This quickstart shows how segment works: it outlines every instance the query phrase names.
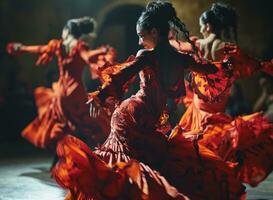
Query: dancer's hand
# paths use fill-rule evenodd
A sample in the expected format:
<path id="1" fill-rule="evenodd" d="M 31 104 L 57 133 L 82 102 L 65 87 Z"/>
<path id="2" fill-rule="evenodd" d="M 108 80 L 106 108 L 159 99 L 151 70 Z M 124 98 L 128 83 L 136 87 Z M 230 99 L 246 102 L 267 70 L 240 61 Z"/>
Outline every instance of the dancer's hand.
<path id="1" fill-rule="evenodd" d="M 89 108 L 90 116 L 90 117 L 95 118 L 97 118 L 99 115 L 102 108 L 101 107 L 101 103 L 100 99 L 96 96 L 92 96 L 94 97 L 91 97 L 87 103 L 88 104 L 90 105 L 90 110 Z"/>
<path id="2" fill-rule="evenodd" d="M 9 54 L 13 55 L 17 55 L 21 54 L 21 47 L 24 46 L 20 43 L 8 43 L 6 49 Z"/>
<path id="3" fill-rule="evenodd" d="M 103 54 L 106 54 L 108 51 L 110 47 L 109 45 L 104 45 L 100 47 L 100 51 L 101 50 Z"/>

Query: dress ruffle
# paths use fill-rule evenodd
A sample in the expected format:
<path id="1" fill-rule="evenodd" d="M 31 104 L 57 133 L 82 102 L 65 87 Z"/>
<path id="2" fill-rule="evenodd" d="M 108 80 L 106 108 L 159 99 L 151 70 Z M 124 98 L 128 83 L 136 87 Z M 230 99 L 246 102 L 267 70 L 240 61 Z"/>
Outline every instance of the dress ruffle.
<path id="1" fill-rule="evenodd" d="M 88 146 L 78 139 L 72 136 L 67 136 L 60 141 L 57 147 L 57 153 L 60 159 L 59 163 L 55 167 L 52 172 L 57 182 L 63 187 L 70 191 L 66 198 L 68 200 L 110 199 L 145 199 L 156 200 L 175 199 L 184 200 L 188 199 L 186 196 L 178 192 L 176 188 L 170 185 L 164 177 L 160 175 L 157 171 L 153 170 L 148 166 L 135 160 L 130 160 L 127 162 L 118 162 L 114 165 L 110 166 L 90 150 Z"/>

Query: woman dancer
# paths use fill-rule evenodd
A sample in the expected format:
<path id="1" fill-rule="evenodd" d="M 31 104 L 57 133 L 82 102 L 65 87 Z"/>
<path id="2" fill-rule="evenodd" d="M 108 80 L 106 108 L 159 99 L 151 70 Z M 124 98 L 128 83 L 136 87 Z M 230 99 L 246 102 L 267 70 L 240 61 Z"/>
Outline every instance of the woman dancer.
<path id="1" fill-rule="evenodd" d="M 68 20 L 63 29 L 62 35 L 62 39 L 56 39 L 52 40 L 46 45 L 41 45 L 29 46 L 18 43 L 10 43 L 7 47 L 8 52 L 12 54 L 19 55 L 26 53 L 34 53 L 39 55 L 36 65 L 48 64 L 55 55 L 58 59 L 59 77 L 58 81 L 53 83 L 52 88 L 48 88 L 40 87 L 36 88 L 34 93 L 38 110 L 38 115 L 22 132 L 22 136 L 38 147 L 55 150 L 56 144 L 65 134 L 84 134 L 88 141 L 93 145 L 104 141 L 109 133 L 110 127 L 109 121 L 110 117 L 104 112 L 96 119 L 90 117 L 88 105 L 86 105 L 87 99 L 87 95 L 82 80 L 82 76 L 83 70 L 86 64 L 96 63 L 99 56 L 104 56 L 107 52 L 108 47 L 101 47 L 94 50 L 90 50 L 85 42 L 81 40 L 82 36 L 94 34 L 95 22 L 93 18 L 86 17 Z"/>
<path id="2" fill-rule="evenodd" d="M 255 113 L 251 115 L 244 116 L 233 119 L 224 113 L 226 104 L 229 96 L 231 87 L 235 80 L 239 78 L 249 76 L 260 70 L 262 70 L 272 74 L 272 64 L 265 62 L 261 63 L 248 56 L 244 55 L 235 44 L 228 43 L 227 41 L 236 41 L 237 35 L 237 19 L 236 12 L 227 5 L 217 3 L 212 5 L 211 9 L 204 12 L 200 17 L 200 31 L 203 35 L 203 39 L 195 39 L 195 43 L 200 55 L 209 60 L 218 62 L 225 60 L 232 60 L 225 68 L 219 70 L 216 74 L 210 75 L 201 75 L 197 73 L 192 73 L 192 86 L 194 95 L 192 101 L 180 121 L 178 126 L 171 132 L 170 139 L 179 133 L 185 136 L 183 137 L 196 138 L 201 137 L 199 144 L 204 145 L 225 160 L 237 163 L 237 175 L 239 179 L 254 186 L 266 178 L 268 174 L 272 171 L 273 164 L 272 160 L 273 150 L 272 140 L 273 127 L 261 113 Z M 190 50 L 190 44 L 185 44 L 172 40 L 172 44 L 181 51 Z"/>
<path id="3" fill-rule="evenodd" d="M 175 23 L 188 37 L 188 32 L 182 22 L 177 18 L 175 10 L 170 2 L 154 1 L 149 3 L 137 22 L 136 27 L 140 45 L 144 46 L 145 50 L 139 51 L 135 59 L 128 62 L 126 67 L 119 72 L 109 77 L 109 81 L 101 87 L 98 95 L 90 100 L 91 112 L 92 116 L 98 116 L 99 104 L 103 105 L 104 99 L 109 95 L 118 98 L 122 97 L 122 86 L 134 75 L 139 72 L 140 80 L 140 89 L 136 94 L 121 102 L 114 112 L 111 119 L 111 132 L 104 144 L 93 153 L 88 147 L 76 138 L 69 136 L 65 137 L 58 145 L 58 154 L 61 160 L 56 166 L 53 174 L 59 184 L 71 191 L 66 199 L 175 199 L 184 198 L 180 192 L 184 193 L 194 199 L 239 199 L 243 193 L 241 185 L 234 179 L 230 167 L 206 148 L 200 147 L 198 151 L 194 148 L 193 143 L 185 140 L 181 141 L 181 137 L 174 138 L 168 142 L 166 136 L 156 131 L 158 121 L 165 107 L 168 98 L 174 98 L 184 95 L 184 70 L 189 69 L 204 74 L 216 72 L 216 67 L 210 64 L 197 63 L 190 55 L 178 53 L 168 42 L 169 22 Z"/>

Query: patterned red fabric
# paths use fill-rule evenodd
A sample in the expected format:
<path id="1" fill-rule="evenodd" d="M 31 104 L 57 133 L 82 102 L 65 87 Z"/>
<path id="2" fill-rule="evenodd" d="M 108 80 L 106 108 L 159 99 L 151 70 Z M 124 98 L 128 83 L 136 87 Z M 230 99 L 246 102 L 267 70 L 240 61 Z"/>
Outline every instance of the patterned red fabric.
<path id="1" fill-rule="evenodd" d="M 225 55 L 226 60 L 222 64 L 215 62 L 219 69 L 216 74 L 203 75 L 196 73 L 192 73 L 192 85 L 194 93 L 191 103 L 182 117 L 178 126 L 171 133 L 170 138 L 174 137 L 181 134 L 186 138 L 194 138 L 202 136 L 199 142 L 200 145 L 204 145 L 218 155 L 227 162 L 239 163 L 236 168 L 237 172 L 237 177 L 243 182 L 255 186 L 267 177 L 273 169 L 273 148 L 272 150 L 273 125 L 268 122 L 261 113 L 257 113 L 233 119 L 223 113 L 230 93 L 231 85 L 239 78 L 249 76 L 260 70 L 262 70 L 270 72 L 270 64 L 268 63 L 261 66 L 258 61 L 242 53 L 236 45 L 227 44 L 236 50 L 237 54 Z"/>
<path id="2" fill-rule="evenodd" d="M 135 160 L 131 160 L 126 162 L 116 162 L 113 166 L 108 165 L 89 149 L 89 147 L 77 138 L 71 136 L 67 136 L 58 143 L 57 151 L 60 161 L 53 170 L 52 173 L 56 180 L 62 187 L 71 189 L 70 192 L 65 199 L 78 200 L 105 199 L 140 199 L 163 200 L 167 199 L 186 200 L 188 198 L 177 191 L 175 187 L 171 186 L 164 177 L 160 175 L 157 171 L 153 170 L 148 166 Z"/>
<path id="3" fill-rule="evenodd" d="M 183 193 L 191 199 L 244 199 L 244 189 L 240 183 L 234 177 L 233 168 L 225 163 L 212 152 L 206 148 L 202 146 L 198 149 L 195 148 L 194 142 L 190 142 L 180 137 L 174 137 L 172 140 L 168 141 L 166 136 L 158 132 L 156 125 L 166 105 L 168 87 L 162 88 L 160 81 L 159 66 L 153 59 L 147 55 L 142 55 L 138 57 L 128 66 L 115 75 L 110 76 L 110 81 L 100 92 L 99 96 L 102 100 L 106 92 L 111 95 L 118 96 L 117 94 L 124 84 L 135 74 L 140 70 L 140 89 L 136 94 L 125 100 L 120 103 L 112 114 L 111 123 L 111 130 L 110 134 L 103 145 L 99 146 L 94 152 L 86 149 L 84 150 L 90 156 L 82 156 L 77 160 L 75 153 L 67 153 L 54 170 L 54 175 L 60 184 L 71 191 L 70 195 L 75 199 L 82 197 L 90 199 L 97 194 L 90 194 L 96 187 L 93 183 L 101 185 L 106 185 L 111 184 L 111 180 L 98 171 L 107 169 L 113 171 L 119 163 L 125 163 L 124 166 L 131 165 L 132 160 L 136 160 L 133 174 L 140 174 L 134 178 L 130 175 L 131 183 L 137 183 L 138 192 L 134 192 L 129 189 L 125 191 L 119 190 L 121 197 L 124 193 L 131 196 L 126 199 L 176 199 L 177 193 Z M 76 181 L 83 180 L 85 182 L 86 177 L 94 177 L 94 173 L 97 176 L 92 183 L 85 184 L 91 186 L 86 190 Z M 69 149 L 76 152 L 81 152 L 82 147 L 75 142 L 71 142 L 73 143 Z M 58 148 L 67 149 L 67 141 L 63 140 L 59 143 Z M 102 199 L 107 199 L 108 191 L 104 191 Z M 105 163 L 101 168 L 96 166 L 102 163 Z M 203 167 L 202 160 L 208 164 Z M 101 188 L 95 190 L 101 194 Z M 113 188 L 118 187 L 118 184 L 110 187 Z M 154 189 L 159 190 L 158 196 Z M 147 65 L 142 65 L 144 59 Z M 138 195 L 141 190 L 141 197 Z M 178 82 L 183 84 L 183 80 Z M 137 173 L 139 168 L 141 173 Z M 173 85 L 167 85 L 173 88 Z M 98 179 L 101 174 L 102 178 Z"/>

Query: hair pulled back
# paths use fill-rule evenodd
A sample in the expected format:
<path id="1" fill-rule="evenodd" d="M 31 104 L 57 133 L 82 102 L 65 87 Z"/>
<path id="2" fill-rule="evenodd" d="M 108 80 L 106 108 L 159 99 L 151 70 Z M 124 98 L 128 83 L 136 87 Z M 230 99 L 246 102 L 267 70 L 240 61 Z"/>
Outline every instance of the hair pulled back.
<path id="1" fill-rule="evenodd" d="M 169 2 L 164 1 L 160 1 L 156 0 L 158 1 L 152 1 L 147 4 L 146 8 L 142 13 L 137 22 L 137 26 L 138 25 L 145 30 L 149 31 L 153 28 L 154 28 L 158 30 L 160 36 L 164 37 L 168 37 L 168 36 L 170 29 L 177 29 L 183 34 L 185 39 L 192 44 L 192 45 L 195 51 L 197 49 L 196 48 L 192 41 L 190 40 L 189 36 L 189 32 L 186 28 L 185 24 L 178 18 L 174 6 Z"/>
<path id="2" fill-rule="evenodd" d="M 212 31 L 217 35 L 221 36 L 221 33 L 227 39 L 237 41 L 237 14 L 235 10 L 231 7 L 225 4 L 221 3 L 213 3 L 210 9 L 202 13 L 201 17 L 200 15 L 200 19 L 204 24 L 208 23 L 212 26 Z"/>
<path id="3" fill-rule="evenodd" d="M 67 21 L 67 23 L 64 28 L 67 28 L 69 32 L 69 34 L 73 35 L 76 38 L 78 38 L 85 34 L 89 34 L 93 33 L 95 29 L 96 23 L 94 19 L 90 17 L 83 17 L 81 18 L 75 19 L 71 19 Z"/>

